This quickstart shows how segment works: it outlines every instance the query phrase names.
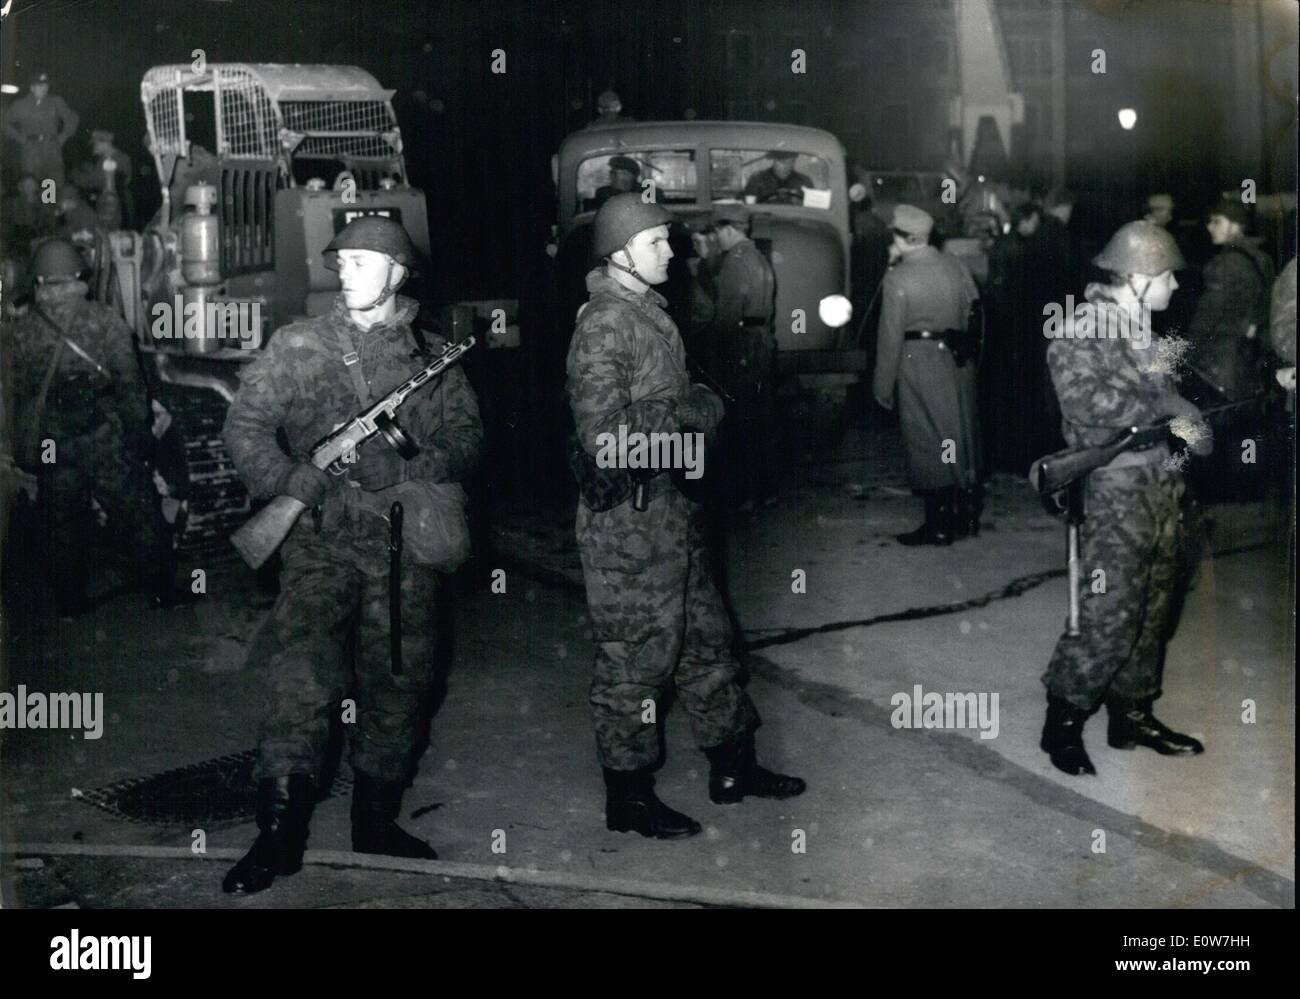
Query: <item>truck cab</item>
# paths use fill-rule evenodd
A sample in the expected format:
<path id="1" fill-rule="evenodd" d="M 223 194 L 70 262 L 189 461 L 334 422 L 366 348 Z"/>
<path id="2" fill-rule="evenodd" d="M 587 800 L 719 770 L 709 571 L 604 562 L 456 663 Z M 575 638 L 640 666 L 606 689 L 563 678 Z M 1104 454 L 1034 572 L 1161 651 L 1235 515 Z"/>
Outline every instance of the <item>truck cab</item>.
<path id="1" fill-rule="evenodd" d="M 863 364 L 861 352 L 846 350 L 846 317 L 822 306 L 829 299 L 850 296 L 850 204 L 844 150 L 829 132 L 795 125 L 714 121 L 628 122 L 626 124 L 579 131 L 567 137 L 553 162 L 558 201 L 556 233 L 562 319 L 571 318 L 586 297 L 582 277 L 597 261 L 591 259 L 591 223 L 602 201 L 627 181 L 629 159 L 636 167 L 635 190 L 654 189 L 655 200 L 681 220 L 672 239 L 677 257 L 664 293 L 681 328 L 690 244 L 683 233 L 711 220 L 720 204 L 746 202 L 751 219 L 751 237 L 771 261 L 776 277 L 775 327 L 780 371 L 787 394 L 807 390 L 831 396 L 832 405 L 842 406 L 847 385 L 859 379 Z M 798 185 L 765 183 L 777 158 L 791 163 Z"/>

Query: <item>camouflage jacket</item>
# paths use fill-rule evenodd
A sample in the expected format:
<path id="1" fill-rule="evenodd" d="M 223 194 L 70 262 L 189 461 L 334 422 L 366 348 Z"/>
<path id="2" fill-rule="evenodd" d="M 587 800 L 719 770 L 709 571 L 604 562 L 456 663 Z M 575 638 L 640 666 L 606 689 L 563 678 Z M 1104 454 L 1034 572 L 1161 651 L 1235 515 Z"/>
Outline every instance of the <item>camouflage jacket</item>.
<path id="1" fill-rule="evenodd" d="M 1168 398 L 1176 391 L 1173 373 L 1159 342 L 1151 339 L 1144 349 L 1134 345 L 1145 341 L 1140 337 L 1092 338 L 1101 330 L 1123 331 L 1135 319 L 1111 298 L 1103 285 L 1091 284 L 1085 289 L 1084 300 L 1066 322 L 1065 335 L 1052 341 L 1047 349 L 1048 365 L 1062 412 L 1064 437 L 1071 447 L 1097 446 L 1129 427 L 1154 423 L 1169 413 Z"/>
<path id="2" fill-rule="evenodd" d="M 738 242 L 722 256 L 716 283 L 715 323 L 721 328 L 733 326 L 744 320 L 758 320 L 771 321 L 774 309 L 775 277 L 771 265 L 752 241 L 747 238 Z"/>
<path id="3" fill-rule="evenodd" d="M 121 424 L 119 428 L 144 428 L 148 417 L 146 389 L 132 347 L 132 332 L 118 314 L 108 307 L 87 299 L 88 286 L 80 280 L 43 285 L 36 289 L 34 305 L 13 320 L 6 331 L 7 349 L 12 351 L 16 416 L 21 424 L 33 416 L 32 406 L 59 344 L 65 335 L 104 369 L 98 374 L 93 365 L 65 344 L 47 395 L 44 425 L 57 434 L 61 416 L 81 423 L 81 414 L 60 414 L 54 401 L 60 398 L 60 386 L 75 380 L 92 384 L 98 389 L 98 406 L 105 418 Z M 26 425 L 18 427 L 20 434 L 31 429 Z M 50 323 L 41 318 L 40 312 L 49 318 Z"/>
<path id="4" fill-rule="evenodd" d="M 273 496 L 278 478 L 296 462 L 308 461 L 312 447 L 342 422 L 356 414 L 363 407 L 343 359 L 348 350 L 340 334 L 345 332 L 359 356 L 358 362 L 374 401 L 410 376 L 424 363 L 412 355 L 416 346 L 409 327 L 418 310 L 417 302 L 399 295 L 396 315 L 388 322 L 363 330 L 351 321 L 340 294 L 328 315 L 296 321 L 277 330 L 260 357 L 242 370 L 240 388 L 228 412 L 222 436 L 240 475 L 254 497 Z M 452 366 L 434 386 L 427 385 L 408 398 L 397 412 L 398 423 L 422 450 L 409 461 L 401 462 L 400 481 L 458 482 L 471 475 L 477 463 L 483 433 L 475 395 L 460 367 Z M 388 444 L 375 438 L 358 449 L 358 466 Z M 284 429 L 291 452 L 286 456 L 277 442 L 277 429 Z M 428 335 L 430 349 L 438 351 L 446 344 L 441 337 Z"/>
<path id="5" fill-rule="evenodd" d="M 580 443 L 592 455 L 597 454 L 599 435 L 606 432 L 618 435 L 620 425 L 627 425 L 627 433 L 677 432 L 676 398 L 689 386 L 684 347 L 677 328 L 664 309 L 667 301 L 651 288 L 640 294 L 629 290 L 598 268 L 587 274 L 586 285 L 592 298 L 581 308 L 567 356 L 567 390 Z"/>
<path id="6" fill-rule="evenodd" d="M 1219 337 L 1245 337 L 1251 324 L 1257 325 L 1256 333 L 1262 337 L 1268 314 L 1268 303 L 1273 277 L 1272 261 L 1252 242 L 1244 239 L 1223 247 L 1205 266 L 1203 274 L 1205 289 L 1198 301 L 1189 326 L 1188 335 L 1194 342 L 1203 343 Z"/>

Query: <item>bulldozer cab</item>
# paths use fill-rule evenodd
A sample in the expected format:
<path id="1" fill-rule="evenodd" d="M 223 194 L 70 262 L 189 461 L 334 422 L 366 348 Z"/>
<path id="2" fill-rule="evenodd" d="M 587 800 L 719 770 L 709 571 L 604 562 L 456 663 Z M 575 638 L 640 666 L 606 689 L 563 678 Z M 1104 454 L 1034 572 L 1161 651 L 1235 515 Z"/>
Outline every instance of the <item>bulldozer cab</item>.
<path id="1" fill-rule="evenodd" d="M 289 188 L 319 177 L 331 185 L 343 170 L 353 175 L 360 189 L 375 190 L 385 177 L 406 185 L 400 130 L 390 102 L 394 91 L 382 88 L 368 72 L 349 66 L 251 64 L 208 64 L 198 69 L 185 65 L 158 66 L 148 71 L 140 87 L 151 148 L 160 179 L 170 180 L 177 162 L 189 159 L 193 142 L 215 157 L 222 167 L 272 167 Z"/>
<path id="2" fill-rule="evenodd" d="M 229 298 L 252 297 L 265 301 L 273 328 L 297 316 L 320 314 L 338 288 L 336 275 L 324 268 L 319 253 L 336 232 L 359 214 L 385 214 L 401 222 L 422 254 L 430 249 L 424 195 L 409 186 L 399 126 L 390 101 L 394 92 L 382 87 L 372 75 L 354 66 L 227 63 L 154 66 L 140 84 L 151 153 L 162 188 L 163 206 L 152 227 L 173 230 L 182 216 L 187 187 L 210 183 L 217 191 L 215 211 L 220 221 L 220 270 Z"/>

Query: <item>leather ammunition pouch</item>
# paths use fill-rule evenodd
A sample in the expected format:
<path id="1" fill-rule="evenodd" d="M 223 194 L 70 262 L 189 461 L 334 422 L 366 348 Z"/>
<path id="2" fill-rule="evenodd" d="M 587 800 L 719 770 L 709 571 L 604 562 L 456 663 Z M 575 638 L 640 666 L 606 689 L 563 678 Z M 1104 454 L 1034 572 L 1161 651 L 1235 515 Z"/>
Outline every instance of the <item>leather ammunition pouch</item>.
<path id="1" fill-rule="evenodd" d="M 445 573 L 455 572 L 468 558 L 472 547 L 465 509 L 466 497 L 460 483 L 437 483 L 426 480 L 409 480 L 371 493 L 358 488 L 344 490 L 345 499 L 359 504 L 366 513 L 383 518 L 388 518 L 394 500 L 402 503 L 404 516 L 402 533 L 404 553 L 415 563 Z"/>
<path id="2" fill-rule="evenodd" d="M 575 433 L 570 433 L 568 440 L 568 461 L 582 500 L 594 512 L 608 511 L 632 498 L 638 483 L 647 482 L 663 474 L 661 470 L 630 470 L 619 467 L 601 468 L 595 458 L 584 449 Z"/>
<path id="3" fill-rule="evenodd" d="M 582 500 L 591 510 L 599 512 L 611 509 L 625 502 L 632 497 L 635 487 L 635 481 L 628 470 L 620 468 L 601 468 L 594 457 L 583 448 L 575 432 L 568 437 L 568 461 Z"/>

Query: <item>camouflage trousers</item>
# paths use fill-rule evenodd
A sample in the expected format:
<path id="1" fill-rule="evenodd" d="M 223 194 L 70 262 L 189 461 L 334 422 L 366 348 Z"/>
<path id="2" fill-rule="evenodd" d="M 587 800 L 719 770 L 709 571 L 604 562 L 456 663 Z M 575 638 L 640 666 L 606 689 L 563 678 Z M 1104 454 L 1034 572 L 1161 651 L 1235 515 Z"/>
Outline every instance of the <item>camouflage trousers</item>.
<path id="1" fill-rule="evenodd" d="M 689 717 L 697 746 L 707 748 L 726 742 L 759 723 L 756 709 L 737 681 L 739 665 L 731 649 L 733 634 L 720 594 L 709 576 L 699 507 L 683 497 L 662 476 L 651 482 L 655 488 L 646 510 L 638 513 L 629 501 L 609 511 L 593 512 L 580 503 L 576 521 L 589 609 L 598 646 L 590 691 L 599 760 L 604 767 L 626 771 L 654 765 L 658 758 L 663 690 L 672 682 Z"/>
<path id="2" fill-rule="evenodd" d="M 1091 473 L 1085 495 L 1086 519 L 1080 528 L 1080 636 L 1061 636 L 1042 681 L 1052 695 L 1090 712 L 1109 694 L 1127 702 L 1160 695 L 1162 658 L 1170 610 L 1178 584 L 1179 503 L 1184 487 L 1181 474 L 1153 464 Z"/>
<path id="3" fill-rule="evenodd" d="M 349 724 L 352 768 L 381 779 L 405 782 L 412 776 L 414 750 L 425 732 L 427 695 L 433 679 L 439 581 L 437 572 L 404 559 L 401 578 L 402 675 L 392 675 L 390 615 L 385 520 L 373 517 L 361 525 L 346 521 L 315 535 L 309 512 L 301 518 L 282 549 L 281 591 L 273 612 L 275 649 L 268 661 L 268 688 L 259 746 L 259 777 L 268 778 L 297 773 L 318 774 L 324 761 L 334 719 L 344 717 L 339 706 L 345 695 L 355 699 L 355 724 Z"/>
<path id="4" fill-rule="evenodd" d="M 95 532 L 92 498 L 103 511 L 114 539 L 129 550 L 140 585 L 149 582 L 167 563 L 171 538 L 162 517 L 158 495 L 143 464 L 130 459 L 121 431 L 110 421 L 89 433 L 71 437 L 56 436 L 55 462 L 37 465 L 44 528 L 45 560 L 53 587 L 62 598 L 84 593 Z"/>

